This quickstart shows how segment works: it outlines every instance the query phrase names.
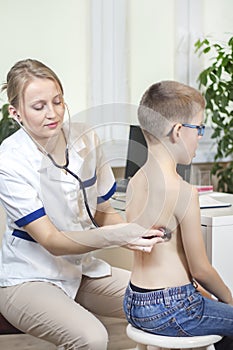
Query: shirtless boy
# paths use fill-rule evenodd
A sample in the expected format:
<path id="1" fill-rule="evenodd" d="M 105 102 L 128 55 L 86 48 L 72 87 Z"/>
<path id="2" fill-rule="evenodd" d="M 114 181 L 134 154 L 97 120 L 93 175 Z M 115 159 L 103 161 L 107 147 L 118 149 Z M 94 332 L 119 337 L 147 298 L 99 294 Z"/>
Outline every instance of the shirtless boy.
<path id="1" fill-rule="evenodd" d="M 171 233 L 171 239 L 154 246 L 150 253 L 145 250 L 135 252 L 131 279 L 126 291 L 124 301 L 124 309 L 128 322 L 134 326 L 151 333 L 168 336 L 193 336 L 215 334 L 233 337 L 233 301 L 231 292 L 219 275 L 208 260 L 202 235 L 201 228 L 199 202 L 197 190 L 178 175 L 176 169 L 177 164 L 190 164 L 195 154 L 199 139 L 203 136 L 205 128 L 203 122 L 205 102 L 201 94 L 195 89 L 183 84 L 173 81 L 162 81 L 151 86 L 143 95 L 138 111 L 138 119 L 145 136 L 148 147 L 148 158 L 145 164 L 130 181 L 127 192 L 127 206 L 126 213 L 128 222 L 135 222 L 145 227 L 159 227 Z M 205 298 L 196 288 L 199 284 L 215 298 Z"/>

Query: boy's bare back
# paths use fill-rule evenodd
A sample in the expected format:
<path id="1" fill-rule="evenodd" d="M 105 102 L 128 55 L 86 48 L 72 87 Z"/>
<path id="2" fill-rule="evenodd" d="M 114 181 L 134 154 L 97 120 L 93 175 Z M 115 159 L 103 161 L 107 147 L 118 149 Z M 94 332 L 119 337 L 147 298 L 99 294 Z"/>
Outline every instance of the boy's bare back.
<path id="1" fill-rule="evenodd" d="M 155 159 L 149 157 L 147 162 L 130 181 L 127 193 L 127 206 L 126 210 L 127 220 L 131 222 L 134 221 L 146 228 L 153 227 L 164 227 L 172 232 L 171 239 L 164 243 L 155 245 L 151 253 L 146 253 L 138 251 L 134 253 L 134 264 L 131 281 L 135 285 L 151 289 L 170 287 L 189 283 L 191 279 L 188 268 L 182 241 L 181 236 L 181 227 L 178 223 L 183 220 L 187 220 L 185 216 L 188 206 L 192 206 L 192 187 L 187 183 L 181 179 L 175 171 L 171 172 L 162 165 L 162 168 Z"/>

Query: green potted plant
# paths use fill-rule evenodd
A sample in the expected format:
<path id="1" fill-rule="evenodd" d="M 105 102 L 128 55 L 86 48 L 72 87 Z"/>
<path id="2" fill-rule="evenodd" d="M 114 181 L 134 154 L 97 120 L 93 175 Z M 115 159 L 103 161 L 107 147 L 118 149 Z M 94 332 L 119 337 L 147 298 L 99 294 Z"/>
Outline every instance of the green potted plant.
<path id="1" fill-rule="evenodd" d="M 17 130 L 19 129 L 19 127 L 13 119 L 9 116 L 8 109 L 8 104 L 4 104 L 1 108 L 1 114 L 2 116 L 0 120 L 0 145 L 4 139 L 12 134 Z"/>
<path id="2" fill-rule="evenodd" d="M 202 40 L 198 40 L 195 44 L 196 50 L 200 55 L 210 53 L 212 54 L 209 66 L 202 71 L 198 77 L 199 87 L 206 99 L 206 120 L 209 121 L 213 131 L 211 138 L 215 140 L 217 146 L 217 150 L 214 159 L 215 161 L 211 170 L 212 174 L 216 175 L 218 180 L 218 190 L 229 193 L 233 193 L 233 37 L 231 37 L 225 45 L 221 45 L 218 43 L 212 43 L 206 38 Z"/>

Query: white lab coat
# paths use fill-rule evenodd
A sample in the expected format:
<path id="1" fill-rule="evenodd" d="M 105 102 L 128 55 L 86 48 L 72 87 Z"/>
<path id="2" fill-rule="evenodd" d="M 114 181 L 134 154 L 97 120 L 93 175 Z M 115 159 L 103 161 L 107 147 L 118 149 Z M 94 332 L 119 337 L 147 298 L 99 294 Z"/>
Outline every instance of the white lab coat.
<path id="1" fill-rule="evenodd" d="M 3 142 L 0 148 L 0 200 L 7 213 L 7 226 L 2 243 L 2 250 L 0 254 L 0 286 L 9 286 L 28 281 L 47 281 L 55 284 L 62 288 L 68 295 L 74 298 L 79 287 L 82 274 L 92 277 L 99 277 L 111 274 L 111 268 L 106 262 L 94 258 L 91 253 L 80 255 L 54 256 L 36 242 L 24 231 L 23 226 L 47 214 L 50 219 L 59 230 L 70 231 L 88 230 L 92 225 L 85 209 L 83 198 L 78 181 L 69 174 L 65 174 L 62 170 L 55 167 L 48 158 L 41 153 L 31 139 L 23 130 L 19 130 Z M 76 123 L 71 124 L 69 160 L 69 168 L 79 176 L 84 182 L 90 208 L 94 215 L 97 202 L 109 199 L 115 190 L 115 180 L 110 167 L 105 161 L 98 138 L 95 133 L 84 124 Z M 66 125 L 63 129 L 67 137 Z"/>

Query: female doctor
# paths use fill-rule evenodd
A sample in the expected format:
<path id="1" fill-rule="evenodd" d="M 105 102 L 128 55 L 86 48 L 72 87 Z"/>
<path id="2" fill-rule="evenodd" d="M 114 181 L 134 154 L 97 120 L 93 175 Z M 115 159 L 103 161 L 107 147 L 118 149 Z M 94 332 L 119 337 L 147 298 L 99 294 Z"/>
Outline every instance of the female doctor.
<path id="1" fill-rule="evenodd" d="M 109 199 L 115 190 L 115 181 L 109 165 L 105 162 L 96 134 L 81 122 L 66 126 L 63 122 L 65 107 L 61 82 L 52 70 L 37 60 L 26 59 L 18 62 L 12 67 L 7 76 L 7 82 L 2 88 L 7 90 L 10 114 L 22 127 L 3 142 L 0 148 L 0 200 L 5 209 L 7 217 L 7 226 L 3 239 L 0 260 L 0 311 L 10 323 L 22 331 L 68 349 L 103 350 L 107 348 L 108 336 L 105 328 L 95 315 L 124 318 L 122 303 L 125 288 L 130 277 L 127 271 L 111 267 L 103 261 L 95 259 L 89 253 L 94 250 L 115 245 L 123 245 L 130 249 L 139 249 L 150 250 L 154 244 L 162 241 L 161 232 L 157 230 L 146 230 L 135 224 L 126 224 L 110 205 Z M 143 239 L 146 235 L 155 237 L 151 239 Z"/>

